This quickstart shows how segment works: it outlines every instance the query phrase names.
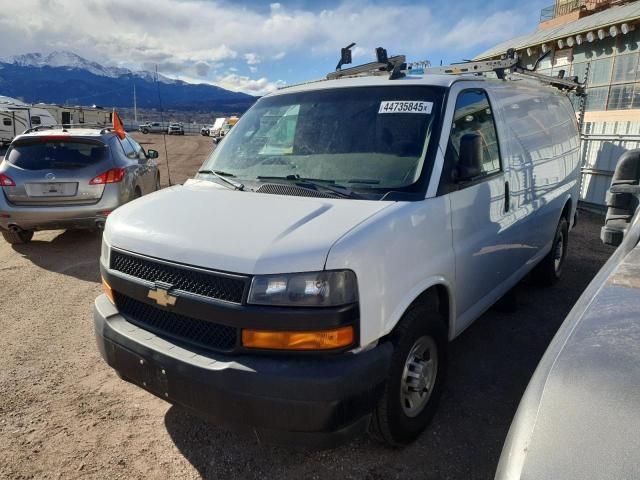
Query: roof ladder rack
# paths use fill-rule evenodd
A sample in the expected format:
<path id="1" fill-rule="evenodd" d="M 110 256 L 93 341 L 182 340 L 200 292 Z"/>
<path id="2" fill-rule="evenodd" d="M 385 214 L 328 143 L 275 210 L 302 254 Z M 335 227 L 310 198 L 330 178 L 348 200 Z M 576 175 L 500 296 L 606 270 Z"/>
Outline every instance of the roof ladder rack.
<path id="1" fill-rule="evenodd" d="M 540 62 L 550 51 L 538 58 L 532 70 L 526 68 L 521 66 L 517 54 L 514 49 L 509 49 L 506 54 L 502 58 L 497 60 L 475 61 L 466 62 L 445 66 L 425 68 L 424 74 L 479 74 L 483 73 L 494 72 L 499 79 L 505 79 L 505 73 L 507 70 L 511 73 L 536 79 L 539 81 L 564 90 L 575 90 L 578 95 L 584 95 L 584 83 L 580 83 L 576 77 L 564 77 L 564 71 L 557 77 L 541 74 L 534 71 Z"/>
<path id="2" fill-rule="evenodd" d="M 337 79 L 343 77 L 360 75 L 365 74 L 373 75 L 390 74 L 390 79 L 395 79 L 405 75 L 400 72 L 406 68 L 406 57 L 403 55 L 399 55 L 388 57 L 386 49 L 379 47 L 376 50 L 377 61 L 345 69 L 342 69 L 342 65 L 352 63 L 351 49 L 356 43 L 352 43 L 348 46 L 341 49 L 341 57 L 335 72 L 331 72 L 325 77 L 329 80 Z"/>

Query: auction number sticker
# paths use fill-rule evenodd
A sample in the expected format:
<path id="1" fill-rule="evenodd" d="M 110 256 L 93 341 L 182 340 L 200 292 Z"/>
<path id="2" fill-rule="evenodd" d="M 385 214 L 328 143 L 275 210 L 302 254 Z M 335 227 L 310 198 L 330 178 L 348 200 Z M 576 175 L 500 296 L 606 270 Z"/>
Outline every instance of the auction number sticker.
<path id="1" fill-rule="evenodd" d="M 431 114 L 433 105 L 433 102 L 417 101 L 382 101 L 379 108 L 379 114 L 388 113 L 408 113 Z"/>

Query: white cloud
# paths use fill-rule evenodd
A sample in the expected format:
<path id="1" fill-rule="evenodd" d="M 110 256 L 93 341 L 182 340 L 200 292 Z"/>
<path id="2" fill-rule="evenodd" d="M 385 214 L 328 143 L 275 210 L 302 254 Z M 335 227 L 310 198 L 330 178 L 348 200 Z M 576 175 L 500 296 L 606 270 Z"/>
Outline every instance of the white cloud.
<path id="1" fill-rule="evenodd" d="M 372 0 L 346 0 L 334 7 L 315 12 L 272 2 L 266 12 L 238 5 L 233 2 L 194 0 L 85 0 L 81 1 L 43 0 L 3 1 L 0 22 L 0 56 L 38 51 L 71 50 L 91 60 L 135 69 L 158 65 L 159 72 L 171 76 L 188 76 L 207 81 L 220 77 L 220 63 L 233 64 L 241 59 L 253 69 L 263 59 L 299 58 L 307 62 L 314 62 L 313 56 L 320 58 L 331 69 L 341 48 L 355 40 L 358 44 L 353 54 L 360 62 L 373 57 L 375 47 L 386 46 L 390 54 L 405 53 L 410 59 L 424 59 L 434 52 L 445 52 L 453 58 L 482 45 L 486 46 L 520 34 L 536 21 L 510 10 L 492 14 L 474 15 L 461 3 L 451 2 L 446 11 L 427 2 L 415 5 L 381 4 Z M 266 79 L 247 79 L 239 82 L 252 88 L 273 83 Z M 441 59 L 431 57 L 434 64 Z"/>
<path id="2" fill-rule="evenodd" d="M 261 60 L 259 56 L 255 53 L 250 52 L 243 55 L 248 65 L 255 65 L 261 62 Z"/>
<path id="3" fill-rule="evenodd" d="M 229 73 L 220 77 L 215 80 L 214 84 L 229 90 L 240 91 L 256 95 L 263 95 L 286 85 L 286 82 L 279 80 L 272 82 L 266 78 L 252 79 L 246 76 L 239 75 L 235 73 Z"/>

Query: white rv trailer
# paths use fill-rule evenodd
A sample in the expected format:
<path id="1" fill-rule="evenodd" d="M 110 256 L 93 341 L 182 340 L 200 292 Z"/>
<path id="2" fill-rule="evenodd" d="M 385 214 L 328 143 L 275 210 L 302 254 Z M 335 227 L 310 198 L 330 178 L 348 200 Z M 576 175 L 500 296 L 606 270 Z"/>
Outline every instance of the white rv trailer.
<path id="1" fill-rule="evenodd" d="M 71 106 L 39 103 L 37 106 L 48 110 L 55 119 L 55 123 L 63 125 L 78 124 L 91 124 L 108 125 L 112 123 L 112 110 L 99 107 Z"/>
<path id="2" fill-rule="evenodd" d="M 40 107 L 35 107 L 13 98 L 4 96 L 0 96 L 0 145 L 5 144 L 9 144 L 15 136 L 20 134 L 29 128 L 40 125 L 52 125 L 56 123 L 55 119 L 48 110 Z"/>

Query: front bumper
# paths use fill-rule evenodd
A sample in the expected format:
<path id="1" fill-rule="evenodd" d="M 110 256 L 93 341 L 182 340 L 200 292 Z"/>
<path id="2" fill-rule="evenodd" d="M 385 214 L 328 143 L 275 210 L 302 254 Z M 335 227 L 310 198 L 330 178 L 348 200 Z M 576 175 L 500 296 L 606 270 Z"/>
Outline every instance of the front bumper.
<path id="1" fill-rule="evenodd" d="M 103 294 L 95 301 L 94 318 L 97 343 L 103 358 L 123 378 L 172 403 L 183 406 L 212 421 L 251 427 L 259 439 L 267 443 L 328 447 L 347 440 L 366 427 L 371 411 L 381 395 L 392 351 L 390 343 L 382 344 L 371 350 L 357 354 L 348 353 L 324 356 L 266 355 L 228 355 L 196 352 L 184 349 L 128 322 Z"/>
<path id="2" fill-rule="evenodd" d="M 117 185 L 111 184 L 106 186 L 101 198 L 97 203 L 86 205 L 74 205 L 54 206 L 38 205 L 18 206 L 8 202 L 0 187 L 0 215 L 0 229 L 8 229 L 14 225 L 24 230 L 44 230 L 74 228 L 96 228 L 97 223 L 104 223 L 106 216 L 105 212 L 111 212 L 124 203 L 124 197 Z M 116 188 L 108 188 L 114 186 Z"/>

